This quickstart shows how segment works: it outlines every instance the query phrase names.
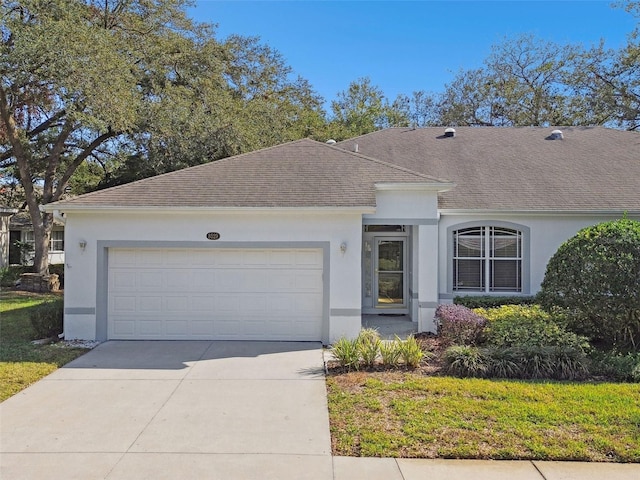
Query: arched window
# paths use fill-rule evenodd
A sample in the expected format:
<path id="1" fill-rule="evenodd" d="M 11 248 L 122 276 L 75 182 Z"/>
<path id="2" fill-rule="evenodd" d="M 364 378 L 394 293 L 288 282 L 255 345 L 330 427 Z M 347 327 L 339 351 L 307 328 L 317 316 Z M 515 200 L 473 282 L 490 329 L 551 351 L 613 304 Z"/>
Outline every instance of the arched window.
<path id="1" fill-rule="evenodd" d="M 521 230 L 499 226 L 475 226 L 453 230 L 453 259 L 452 286 L 454 292 L 523 292 L 523 234 Z"/>

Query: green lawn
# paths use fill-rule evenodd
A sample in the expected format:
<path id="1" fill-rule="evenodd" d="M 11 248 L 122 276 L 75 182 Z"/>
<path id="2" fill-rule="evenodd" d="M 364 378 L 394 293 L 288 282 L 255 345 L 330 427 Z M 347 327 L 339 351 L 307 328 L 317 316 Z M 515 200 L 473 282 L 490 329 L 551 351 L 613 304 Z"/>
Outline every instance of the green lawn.
<path id="1" fill-rule="evenodd" d="M 330 375 L 327 379 L 333 451 L 335 455 L 435 458 L 520 459 L 640 462 L 640 384 L 542 382 L 452 378 L 406 373 L 353 373 Z"/>
<path id="2" fill-rule="evenodd" d="M 36 294 L 21 292 L 5 291 L 0 293 L 0 402 L 18 392 L 72 360 L 85 353 L 88 349 L 63 347 L 58 344 L 46 345 L 34 345 L 30 342 L 36 338 L 30 322 L 29 315 L 31 309 L 43 302 L 56 296 L 52 294 Z"/>

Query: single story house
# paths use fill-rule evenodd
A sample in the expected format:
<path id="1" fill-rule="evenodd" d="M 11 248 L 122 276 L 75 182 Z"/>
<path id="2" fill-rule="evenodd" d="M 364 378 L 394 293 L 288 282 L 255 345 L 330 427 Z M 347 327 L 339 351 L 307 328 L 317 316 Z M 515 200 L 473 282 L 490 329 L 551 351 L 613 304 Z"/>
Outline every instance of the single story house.
<path id="1" fill-rule="evenodd" d="M 458 295 L 533 295 L 539 290 L 547 262 L 561 244 L 585 226 L 622 217 L 640 218 L 640 134 L 600 127 L 444 128 L 390 128 L 338 143 L 304 139 L 46 205 L 47 210 L 62 212 L 66 218 L 65 331 L 66 338 L 98 339 L 236 339 L 334 341 L 343 335 L 353 337 L 360 331 L 363 314 L 408 315 L 421 331 L 434 331 L 434 309 Z"/>
<path id="2" fill-rule="evenodd" d="M 33 247 L 34 243 L 34 233 L 31 218 L 28 212 L 14 210 L 15 214 L 10 217 L 8 221 L 9 239 L 5 253 L 8 265 L 33 265 L 34 251 Z M 65 260 L 64 253 L 64 222 L 62 217 L 57 214 L 54 218 L 54 224 L 52 230 L 49 247 L 49 264 L 64 264 Z"/>

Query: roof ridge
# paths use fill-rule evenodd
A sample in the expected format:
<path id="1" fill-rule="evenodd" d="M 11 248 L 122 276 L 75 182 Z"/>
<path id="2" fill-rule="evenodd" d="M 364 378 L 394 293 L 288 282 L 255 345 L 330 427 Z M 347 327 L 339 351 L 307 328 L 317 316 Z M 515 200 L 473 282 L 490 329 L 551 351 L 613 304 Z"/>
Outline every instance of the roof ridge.
<path id="1" fill-rule="evenodd" d="M 359 157 L 359 158 L 386 166 L 409 174 L 441 183 L 452 183 L 450 180 L 438 178 L 430 175 L 423 174 L 407 168 L 388 162 L 356 152 L 353 152 L 337 146 L 333 145 L 324 144 L 321 142 L 317 142 L 319 143 L 333 149 L 335 149 L 348 154 Z"/>

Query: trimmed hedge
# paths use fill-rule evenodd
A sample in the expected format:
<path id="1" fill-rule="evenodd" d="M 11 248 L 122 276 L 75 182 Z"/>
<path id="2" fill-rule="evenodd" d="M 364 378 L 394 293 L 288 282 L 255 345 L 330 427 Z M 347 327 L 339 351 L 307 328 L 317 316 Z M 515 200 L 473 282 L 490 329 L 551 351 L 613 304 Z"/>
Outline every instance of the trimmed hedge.
<path id="1" fill-rule="evenodd" d="M 536 303 L 536 297 L 532 296 L 457 296 L 453 299 L 454 304 L 461 305 L 471 309 L 478 308 L 495 308 L 504 305 L 531 305 Z"/>

